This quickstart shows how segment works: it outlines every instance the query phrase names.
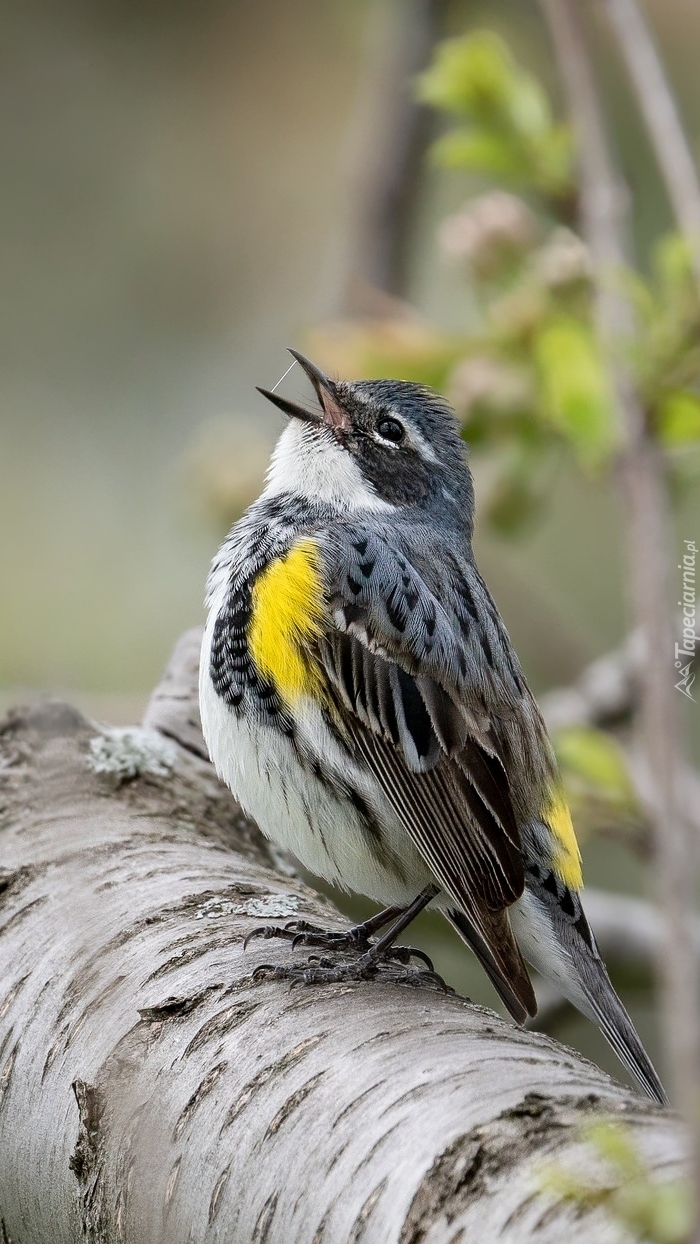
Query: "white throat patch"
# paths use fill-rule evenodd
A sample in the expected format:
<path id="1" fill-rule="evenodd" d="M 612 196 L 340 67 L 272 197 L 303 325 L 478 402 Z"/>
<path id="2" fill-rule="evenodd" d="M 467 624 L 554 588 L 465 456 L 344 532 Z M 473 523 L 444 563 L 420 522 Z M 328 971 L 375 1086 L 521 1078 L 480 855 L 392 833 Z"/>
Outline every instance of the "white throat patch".
<path id="1" fill-rule="evenodd" d="M 340 510 L 352 510 L 393 511 L 395 507 L 381 498 L 365 479 L 350 453 L 341 447 L 331 436 L 316 432 L 314 426 L 292 419 L 281 435 L 274 450 L 267 476 L 263 498 L 288 491 L 311 500 L 325 502 Z"/>

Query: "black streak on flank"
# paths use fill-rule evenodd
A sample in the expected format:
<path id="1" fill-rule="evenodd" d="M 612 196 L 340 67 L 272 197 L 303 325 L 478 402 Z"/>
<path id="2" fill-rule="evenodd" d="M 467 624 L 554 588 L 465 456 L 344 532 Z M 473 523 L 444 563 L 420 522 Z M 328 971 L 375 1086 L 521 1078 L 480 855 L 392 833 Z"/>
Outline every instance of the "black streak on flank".
<path id="1" fill-rule="evenodd" d="M 366 826 L 373 834 L 378 833 L 372 813 L 368 805 L 360 793 L 353 786 L 347 786 L 346 793 L 349 800 L 358 812 Z"/>
<path id="2" fill-rule="evenodd" d="M 274 687 L 260 676 L 252 660 L 248 644 L 248 633 L 252 614 L 251 597 L 253 576 L 244 583 L 232 589 L 216 620 L 212 640 L 210 663 L 210 674 L 215 692 L 230 708 L 239 712 L 247 690 L 251 692 L 251 702 L 265 718 L 272 718 L 286 736 L 294 737 L 294 724 L 286 712 Z"/>

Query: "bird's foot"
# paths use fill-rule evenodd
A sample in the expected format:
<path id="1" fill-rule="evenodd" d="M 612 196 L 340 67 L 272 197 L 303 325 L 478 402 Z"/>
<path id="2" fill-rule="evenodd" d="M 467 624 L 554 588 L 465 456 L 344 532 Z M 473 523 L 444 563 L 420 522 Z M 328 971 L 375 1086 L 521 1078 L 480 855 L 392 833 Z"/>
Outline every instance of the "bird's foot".
<path id="1" fill-rule="evenodd" d="M 388 983 L 413 985 L 434 984 L 445 992 L 454 992 L 437 972 L 431 969 L 418 969 L 411 966 L 409 960 L 396 952 L 411 951 L 406 947 L 386 949 L 378 955 L 369 950 L 350 962 L 335 962 L 327 958 L 313 955 L 308 958 L 306 964 L 289 965 L 277 964 L 259 964 L 253 972 L 253 979 L 288 980 L 293 985 L 331 984 L 373 980 L 379 976 Z"/>
<path id="2" fill-rule="evenodd" d="M 371 921 L 354 926 L 345 931 L 326 930 L 302 920 L 293 920 L 282 926 L 261 926 L 251 931 L 244 940 L 244 949 L 252 939 L 260 938 L 265 940 L 278 938 L 291 941 L 293 949 L 299 946 L 313 947 L 338 952 L 361 952 L 363 959 L 371 957 L 374 944 L 370 941 L 367 925 L 371 925 Z M 378 963 L 382 959 L 396 962 L 409 966 L 413 958 L 419 959 L 425 964 L 427 971 L 434 974 L 433 962 L 425 952 L 414 947 L 400 945 L 388 948 L 375 958 Z M 367 979 L 366 975 L 357 979 Z"/>

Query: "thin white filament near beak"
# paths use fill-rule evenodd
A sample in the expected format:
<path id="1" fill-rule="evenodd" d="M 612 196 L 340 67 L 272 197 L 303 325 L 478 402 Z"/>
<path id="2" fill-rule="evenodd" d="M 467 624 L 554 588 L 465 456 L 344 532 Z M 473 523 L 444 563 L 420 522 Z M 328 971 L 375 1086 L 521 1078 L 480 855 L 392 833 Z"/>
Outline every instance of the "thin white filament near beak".
<path id="1" fill-rule="evenodd" d="M 274 393 L 283 381 L 289 374 L 296 364 L 297 360 L 295 358 L 290 365 L 273 387 L 270 392 Z"/>

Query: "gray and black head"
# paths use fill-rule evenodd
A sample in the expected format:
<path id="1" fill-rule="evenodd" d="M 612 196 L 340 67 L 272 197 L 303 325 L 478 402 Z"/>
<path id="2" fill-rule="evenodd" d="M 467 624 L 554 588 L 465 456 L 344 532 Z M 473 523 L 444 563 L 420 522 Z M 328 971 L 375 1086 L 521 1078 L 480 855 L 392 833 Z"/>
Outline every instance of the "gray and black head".
<path id="1" fill-rule="evenodd" d="M 473 507 L 472 481 L 456 419 L 447 404 L 433 391 L 413 383 L 394 380 L 348 382 L 332 380 L 293 349 L 291 353 L 310 379 L 318 400 L 318 409 L 310 409 L 263 389 L 258 390 L 290 418 L 290 424 L 283 434 L 272 458 L 267 492 L 291 491 L 347 509 L 419 509 L 440 517 L 443 522 L 471 530 Z"/>

